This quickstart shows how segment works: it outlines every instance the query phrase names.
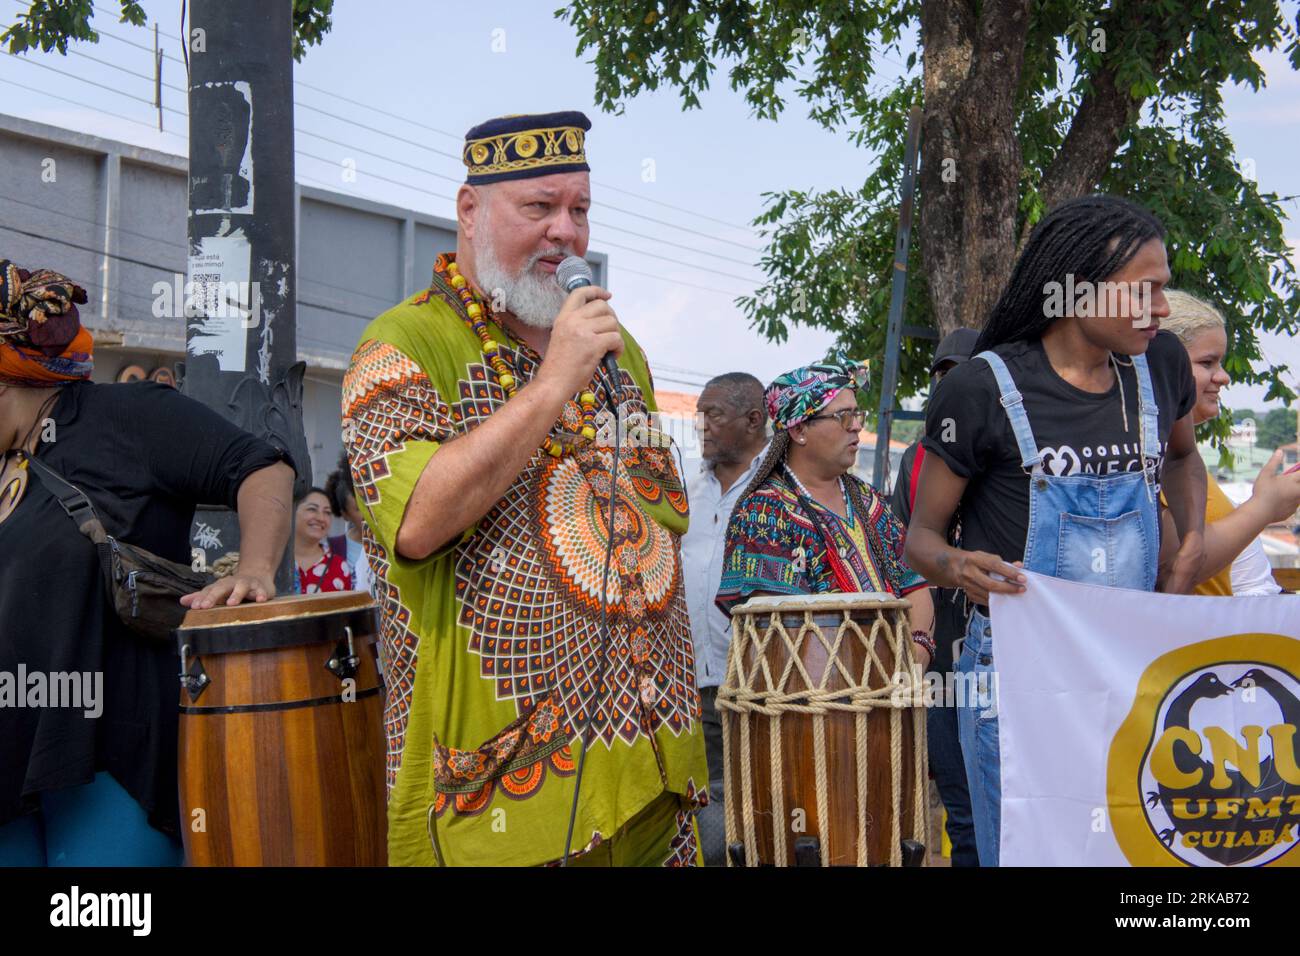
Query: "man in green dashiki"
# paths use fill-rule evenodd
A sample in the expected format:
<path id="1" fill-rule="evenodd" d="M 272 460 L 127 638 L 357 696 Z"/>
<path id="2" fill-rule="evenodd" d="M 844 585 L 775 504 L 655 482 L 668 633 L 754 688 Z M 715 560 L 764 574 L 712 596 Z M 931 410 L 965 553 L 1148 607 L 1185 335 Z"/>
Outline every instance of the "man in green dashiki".
<path id="1" fill-rule="evenodd" d="M 846 592 L 878 592 L 908 598 L 914 651 L 923 669 L 933 656 L 933 607 L 925 581 L 903 562 L 904 530 L 881 495 L 848 471 L 855 462 L 864 415 L 857 405 L 857 390 L 866 384 L 866 366 L 838 355 L 835 360 L 798 368 L 777 378 L 764 393 L 775 433 L 769 449 L 737 503 L 728 526 L 717 605 L 726 613 L 751 596 Z"/>
<path id="2" fill-rule="evenodd" d="M 601 865 L 694 865 L 697 854 L 692 814 L 707 797 L 707 773 L 679 553 L 689 511 L 672 450 L 649 420 L 656 407 L 646 357 L 609 307 L 610 293 L 591 286 L 565 296 L 553 274 L 564 257 L 585 254 L 588 243 L 589 169 L 585 157 L 586 116 L 571 112 L 495 119 L 469 130 L 463 154 L 470 173 L 457 195 L 457 252 L 437 258 L 431 287 L 379 316 L 364 330 L 343 385 L 344 432 L 380 608 L 386 703 L 389 863 L 396 865 L 538 865 L 563 859 L 582 728 L 592 721 L 572 844 L 574 862 Z M 614 434 L 608 407 L 615 391 L 625 425 L 615 489 L 611 489 Z M 602 586 L 611 496 L 614 502 L 612 562 L 607 591 Z M 619 382 L 597 367 L 607 351 L 618 356 Z M 602 593 L 608 594 L 609 646 L 601 640 Z"/>

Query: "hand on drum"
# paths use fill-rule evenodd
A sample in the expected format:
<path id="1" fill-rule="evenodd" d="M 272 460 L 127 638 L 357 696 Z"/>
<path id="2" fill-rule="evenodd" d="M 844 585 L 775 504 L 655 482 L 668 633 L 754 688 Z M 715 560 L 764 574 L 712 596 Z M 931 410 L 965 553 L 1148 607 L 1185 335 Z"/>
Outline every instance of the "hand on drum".
<path id="1" fill-rule="evenodd" d="M 234 606 L 244 602 L 264 602 L 275 596 L 274 574 L 238 570 L 232 575 L 219 579 L 202 590 L 180 597 L 180 604 L 192 609 L 206 609 L 222 604 Z"/>

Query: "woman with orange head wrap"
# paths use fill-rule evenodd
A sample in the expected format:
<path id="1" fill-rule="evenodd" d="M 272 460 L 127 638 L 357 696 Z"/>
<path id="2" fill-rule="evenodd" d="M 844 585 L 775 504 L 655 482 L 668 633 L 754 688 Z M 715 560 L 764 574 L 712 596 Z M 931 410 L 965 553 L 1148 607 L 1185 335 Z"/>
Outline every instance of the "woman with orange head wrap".
<path id="1" fill-rule="evenodd" d="M 0 865 L 165 865 L 180 862 L 177 780 L 176 649 L 167 642 L 149 641 L 127 628 L 112 609 L 95 547 L 63 510 L 33 462 L 82 490 L 110 535 L 174 562 L 190 564 L 190 533 L 196 502 L 222 503 L 239 510 L 241 560 L 235 574 L 181 600 L 191 608 L 273 597 L 274 570 L 287 544 L 292 477 L 286 454 L 172 388 L 151 381 L 117 385 L 91 383 L 93 338 L 81 324 L 76 304 L 88 302 L 84 288 L 50 270 L 26 271 L 0 258 L 0 584 L 0 827 Z"/>
<path id="2" fill-rule="evenodd" d="M 88 302 L 86 291 L 61 274 L 48 270 L 27 271 L 19 268 L 7 259 L 0 259 L 0 384 L 34 387 L 47 386 L 89 378 L 93 367 L 93 337 L 81 324 L 76 304 Z"/>
<path id="3" fill-rule="evenodd" d="M 93 338 L 81 325 L 76 303 L 88 302 L 86 291 L 64 276 L 50 270 L 26 271 L 6 259 L 0 259 L 0 439 L 5 450 L 0 467 L 0 521 L 16 507 L 28 480 L 25 456 L 32 454 L 36 427 L 57 397 L 56 387 L 66 382 L 89 379 L 93 366 Z"/>

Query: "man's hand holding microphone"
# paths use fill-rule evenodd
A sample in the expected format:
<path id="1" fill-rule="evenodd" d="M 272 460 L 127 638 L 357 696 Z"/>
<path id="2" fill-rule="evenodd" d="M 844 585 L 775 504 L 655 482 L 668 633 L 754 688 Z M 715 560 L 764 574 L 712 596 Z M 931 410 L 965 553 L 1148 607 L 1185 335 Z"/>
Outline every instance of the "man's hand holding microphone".
<path id="1" fill-rule="evenodd" d="M 554 322 L 543 362 L 538 372 L 538 378 L 544 377 L 566 395 L 571 395 L 586 386 L 591 380 L 594 370 L 608 357 L 613 361 L 605 363 L 606 372 L 614 376 L 612 384 L 617 382 L 616 359 L 621 356 L 624 346 L 616 315 L 609 304 L 610 292 L 591 284 L 591 272 L 584 260 L 575 256 L 564 260 L 557 271 L 556 280 L 570 292 Z"/>

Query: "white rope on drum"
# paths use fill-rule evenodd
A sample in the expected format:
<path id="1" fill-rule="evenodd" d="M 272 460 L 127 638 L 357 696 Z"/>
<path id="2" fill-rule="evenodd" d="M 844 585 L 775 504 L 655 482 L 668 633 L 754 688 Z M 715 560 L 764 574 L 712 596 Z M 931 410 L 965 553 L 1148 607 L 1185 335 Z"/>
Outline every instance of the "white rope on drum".
<path id="1" fill-rule="evenodd" d="M 867 634 L 851 614 L 859 607 L 835 606 L 841 617 L 832 641 L 815 621 L 812 608 L 798 604 L 798 599 L 783 599 L 796 606 L 764 606 L 766 625 L 760 634 L 757 613 L 735 613 L 727 675 L 716 701 L 723 714 L 725 764 L 729 771 L 736 721 L 740 721 L 741 819 L 747 863 L 759 860 L 750 717 L 768 716 L 771 805 L 773 812 L 773 846 L 777 865 L 788 864 L 782 724 L 785 713 L 812 716 L 814 777 L 822 866 L 830 865 L 830 841 L 824 829 L 830 825 L 826 719 L 833 713 L 854 713 L 854 741 L 856 752 L 857 864 L 867 865 L 868 716 L 874 709 L 889 709 L 892 817 L 890 865 L 901 865 L 902 824 L 902 709 L 911 709 L 913 755 L 911 835 L 927 840 L 924 757 L 925 727 L 920 702 L 919 672 L 911 657 L 905 617 L 896 613 L 892 622 L 885 612 L 906 608 L 905 601 L 876 599 L 868 603 L 871 623 Z M 818 681 L 810 675 L 800 654 L 811 635 L 828 655 Z M 847 637 L 857 640 L 866 652 L 861 674 L 850 673 L 841 652 Z M 732 786 L 724 789 L 729 846 L 739 834 Z M 785 643 L 779 676 L 774 675 L 767 649 L 778 637 Z M 793 638 L 783 625 L 783 614 L 802 608 L 805 619 Z M 876 645 L 888 648 L 894 666 L 887 671 Z M 836 671 L 844 688 L 826 689 Z M 796 673 L 803 689 L 788 690 Z"/>
<path id="2" fill-rule="evenodd" d="M 784 775 L 781 727 L 781 719 L 779 715 L 773 718 L 769 731 L 769 755 L 772 776 L 771 789 L 773 804 L 772 822 L 775 860 L 778 867 L 786 866 L 786 823 L 783 803 L 784 791 Z"/>
<path id="3" fill-rule="evenodd" d="M 855 715 L 855 744 L 858 756 L 857 765 L 856 797 L 857 803 L 857 866 L 862 867 L 868 866 L 867 837 L 868 818 L 867 809 L 867 774 L 868 764 L 867 725 L 868 713 L 862 712 Z"/>
<path id="4" fill-rule="evenodd" d="M 822 867 L 829 867 L 830 863 L 829 812 L 825 740 L 825 727 L 826 715 L 818 714 L 813 718 L 815 785 L 819 832 L 821 837 L 819 841 Z"/>
<path id="5" fill-rule="evenodd" d="M 737 842 L 738 834 L 738 826 L 735 816 L 735 810 L 730 787 L 726 786 L 727 772 L 732 765 L 731 758 L 732 742 L 736 722 L 742 718 L 733 712 L 723 711 L 720 715 L 723 733 L 722 740 L 724 779 L 723 791 L 724 801 L 725 866 L 732 866 L 731 856 L 729 850 L 730 846 Z"/>

